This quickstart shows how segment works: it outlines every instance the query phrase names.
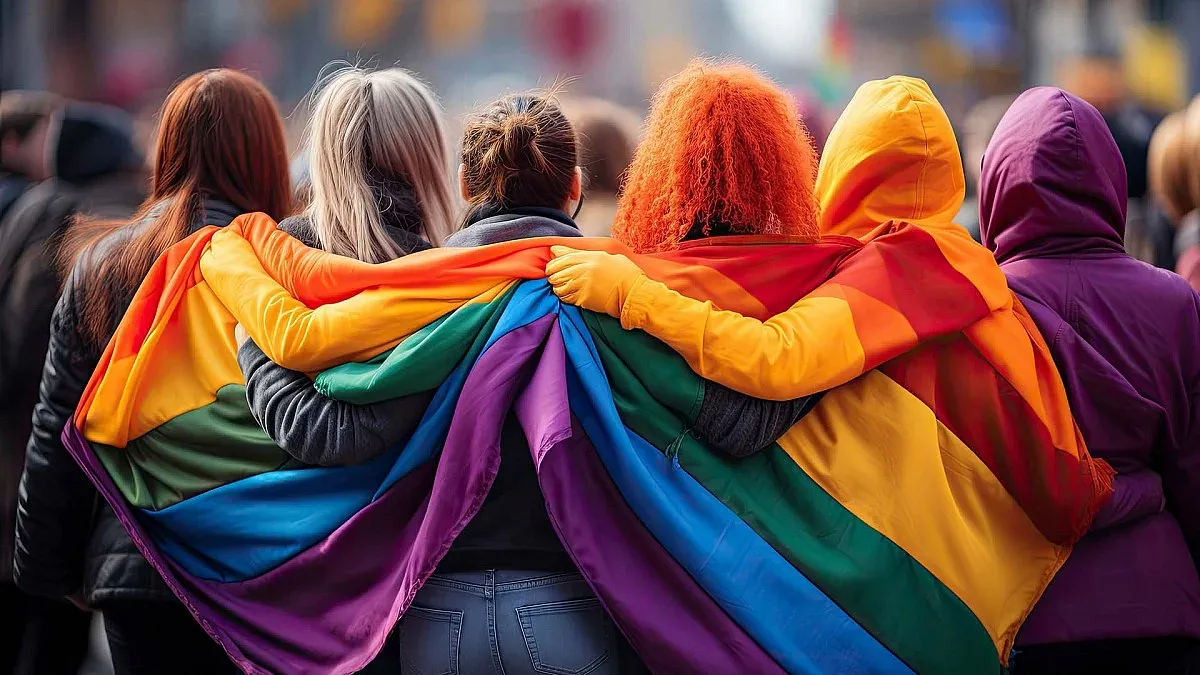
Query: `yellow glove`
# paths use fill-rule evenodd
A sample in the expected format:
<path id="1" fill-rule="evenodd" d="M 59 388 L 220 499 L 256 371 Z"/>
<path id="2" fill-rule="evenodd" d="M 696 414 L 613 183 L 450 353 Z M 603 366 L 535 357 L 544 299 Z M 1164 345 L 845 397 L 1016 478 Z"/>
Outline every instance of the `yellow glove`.
<path id="1" fill-rule="evenodd" d="M 546 272 L 548 280 L 555 294 L 564 302 L 589 310 L 620 318 L 625 301 L 638 283 L 646 278 L 641 269 L 626 256 L 595 251 L 575 250 L 565 246 L 551 246 L 551 252 L 554 257 L 547 263 Z"/>

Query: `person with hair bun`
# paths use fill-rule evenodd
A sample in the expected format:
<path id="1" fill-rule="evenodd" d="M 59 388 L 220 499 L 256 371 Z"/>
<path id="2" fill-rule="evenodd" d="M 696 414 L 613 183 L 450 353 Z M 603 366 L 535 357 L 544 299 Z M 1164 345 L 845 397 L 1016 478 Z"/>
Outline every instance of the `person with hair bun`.
<path id="1" fill-rule="evenodd" d="M 560 542 L 548 516 L 528 443 L 516 416 L 511 414 L 501 430 L 499 468 L 489 491 L 478 510 L 415 597 L 381 652 L 368 667 L 371 672 L 504 672 L 510 675 L 585 671 L 594 675 L 641 672 L 635 658 Z M 460 228 L 443 242 L 446 247 L 471 247 L 536 236 L 581 237 L 569 212 L 582 200 L 576 133 L 551 94 L 534 92 L 500 98 L 469 117 L 464 132 L 459 180 L 462 196 L 471 205 Z M 247 341 L 238 354 L 247 375 L 247 391 L 256 420 L 279 445 L 304 463 L 327 465 L 357 464 L 377 457 L 412 433 L 428 405 L 432 391 L 376 404 L 356 405 L 324 397 L 302 373 L 280 380 L 279 369 Z M 339 227 L 353 229 L 358 221 L 348 220 Z M 517 610 L 532 607 L 538 610 L 531 616 Z M 315 171 L 313 186 L 317 188 L 321 171 Z"/>
<path id="2" fill-rule="evenodd" d="M 582 236 L 569 211 L 577 212 L 582 202 L 582 172 L 578 164 L 579 147 L 576 132 L 552 94 L 529 93 L 501 98 L 468 117 L 462 137 L 462 162 L 459 168 L 460 193 L 471 207 L 460 230 L 446 239 L 445 246 L 467 247 L 538 236 Z"/>

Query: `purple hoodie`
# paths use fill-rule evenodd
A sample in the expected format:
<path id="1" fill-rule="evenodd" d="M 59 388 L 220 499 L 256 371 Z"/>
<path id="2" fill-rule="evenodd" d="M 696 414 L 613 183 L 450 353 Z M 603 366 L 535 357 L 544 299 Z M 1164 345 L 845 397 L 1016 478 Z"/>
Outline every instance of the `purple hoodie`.
<path id="1" fill-rule="evenodd" d="M 1018 645 L 1155 636 L 1200 636 L 1200 581 L 1189 547 L 1200 554 L 1200 298 L 1181 277 L 1131 258 L 1123 248 L 1128 183 L 1122 157 L 1098 110 L 1060 89 L 1043 87 L 1028 90 L 1014 102 L 994 134 L 984 157 L 980 187 L 981 235 L 1048 342 L 1065 383 L 1074 414 L 1092 454 L 1108 461 L 1118 471 L 1113 498 L 1050 586 L 1019 634 Z"/>

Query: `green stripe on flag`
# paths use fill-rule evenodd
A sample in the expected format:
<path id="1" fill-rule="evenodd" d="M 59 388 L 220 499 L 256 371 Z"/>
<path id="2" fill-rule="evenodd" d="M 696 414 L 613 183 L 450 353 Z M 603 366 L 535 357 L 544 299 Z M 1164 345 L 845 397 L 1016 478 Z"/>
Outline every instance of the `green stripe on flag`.
<path id="1" fill-rule="evenodd" d="M 482 350 L 482 342 L 490 336 L 517 287 L 515 283 L 512 288 L 490 302 L 466 304 L 414 333 L 394 348 L 366 362 L 343 364 L 320 373 L 315 380 L 317 389 L 326 395 L 347 402 L 361 404 L 375 403 L 437 388 L 471 350 L 476 358 Z"/>
<path id="2" fill-rule="evenodd" d="M 93 442 L 92 447 L 115 484 L 132 506 L 149 510 L 158 510 L 227 483 L 276 469 L 285 463 L 287 457 L 262 430 L 252 416 L 246 400 L 245 387 L 241 385 L 226 385 L 217 391 L 214 402 L 178 416 L 135 439 L 122 449 Z"/>
<path id="3" fill-rule="evenodd" d="M 744 460 L 731 458 L 709 450 L 689 435 L 681 433 L 685 420 L 694 421 L 704 383 L 675 352 L 645 333 L 624 331 L 615 319 L 584 311 L 584 318 L 593 336 L 623 421 L 630 429 L 661 450 L 677 447 L 680 465 L 794 565 L 805 576 L 909 666 L 919 673 L 1000 673 L 1001 668 L 994 644 L 983 625 L 960 599 L 900 547 L 864 523 L 816 484 L 777 444 Z"/>

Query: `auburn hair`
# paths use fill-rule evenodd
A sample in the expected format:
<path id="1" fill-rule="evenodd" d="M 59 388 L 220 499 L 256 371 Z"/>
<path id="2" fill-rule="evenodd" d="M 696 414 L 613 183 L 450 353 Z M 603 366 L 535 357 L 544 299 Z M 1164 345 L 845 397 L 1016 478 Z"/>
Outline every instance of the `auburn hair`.
<path id="1" fill-rule="evenodd" d="M 529 206 L 561 208 L 569 196 L 578 161 L 578 145 L 575 129 L 563 112 L 552 90 L 505 96 L 467 117 L 462 140 L 462 161 L 466 196 L 472 207 L 489 204 L 507 208 Z"/>
<path id="2" fill-rule="evenodd" d="M 752 68 L 741 64 L 696 60 L 662 85 L 653 100 L 645 134 L 628 172 L 614 223 L 613 236 L 641 254 L 677 249 L 685 239 L 716 234 L 765 234 L 818 238 L 818 207 L 814 187 L 817 165 L 815 148 L 790 96 Z"/>
<path id="3" fill-rule="evenodd" d="M 154 212 L 155 221 L 134 231 L 99 254 L 90 277 L 83 286 L 79 309 L 83 334 L 97 342 L 105 341 L 111 331 L 120 296 L 134 292 L 161 252 L 187 237 L 194 222 L 202 215 L 204 198 L 225 200 L 243 212 L 265 212 L 277 221 L 291 212 L 291 198 L 288 159 L 281 115 L 271 94 L 262 83 L 248 75 L 229 69 L 211 69 L 187 77 L 172 90 L 161 107 L 149 196 L 130 222 L 79 220 L 67 233 L 60 260 L 72 267 L 81 255 L 93 255 L 97 241 L 124 227 L 135 227 Z"/>

